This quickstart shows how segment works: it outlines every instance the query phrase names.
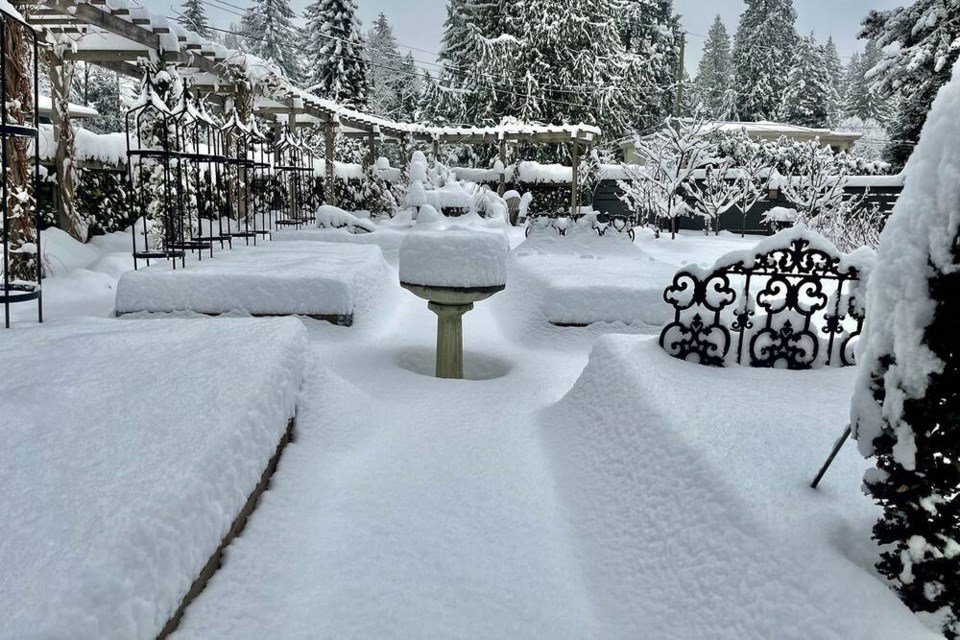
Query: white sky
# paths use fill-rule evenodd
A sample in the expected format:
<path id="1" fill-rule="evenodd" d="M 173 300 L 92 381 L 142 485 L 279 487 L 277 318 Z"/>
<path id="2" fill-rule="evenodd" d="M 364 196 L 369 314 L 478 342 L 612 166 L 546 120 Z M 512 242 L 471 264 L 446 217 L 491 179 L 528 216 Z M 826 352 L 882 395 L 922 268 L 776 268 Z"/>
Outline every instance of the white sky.
<path id="1" fill-rule="evenodd" d="M 398 41 L 406 48 L 416 48 L 413 52 L 423 68 L 436 69 L 432 64 L 438 51 L 447 0 L 357 0 L 365 28 L 370 25 L 379 12 L 383 12 L 394 26 Z M 794 0 L 798 15 L 798 30 L 805 33 L 813 30 L 819 39 L 825 40 L 828 35 L 833 35 L 844 63 L 863 44 L 855 39 L 860 22 L 870 9 L 887 9 L 903 4 L 910 0 Z M 683 17 L 683 24 L 688 33 L 687 66 L 691 73 L 695 72 L 705 36 L 716 14 L 720 14 L 732 36 L 735 31 L 739 16 L 744 8 L 743 0 L 674 0 L 676 9 Z M 226 28 L 232 20 L 239 21 L 237 8 L 250 5 L 250 0 L 204 0 L 214 26 Z M 183 0 L 140 0 L 144 5 L 156 12 L 173 16 Z M 292 5 L 299 15 L 307 4 L 308 0 L 293 0 Z"/>

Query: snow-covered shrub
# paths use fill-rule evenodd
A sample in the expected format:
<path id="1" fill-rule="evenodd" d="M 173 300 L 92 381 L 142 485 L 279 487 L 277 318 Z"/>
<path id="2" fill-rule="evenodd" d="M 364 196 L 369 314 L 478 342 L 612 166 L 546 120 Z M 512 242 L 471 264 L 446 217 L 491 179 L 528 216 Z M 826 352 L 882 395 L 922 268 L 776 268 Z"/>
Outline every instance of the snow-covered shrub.
<path id="1" fill-rule="evenodd" d="M 867 244 L 875 248 L 883 221 L 877 206 L 868 204 L 867 192 L 857 195 L 847 194 L 846 187 L 850 177 L 850 169 L 844 154 L 835 155 L 830 148 L 821 146 L 818 140 L 781 146 L 789 155 L 783 161 L 783 179 L 779 183 L 784 196 L 797 210 L 797 221 L 827 237 L 842 251 L 851 251 Z"/>
<path id="2" fill-rule="evenodd" d="M 350 211 L 367 211 L 376 216 L 392 216 L 396 208 L 396 202 L 387 183 L 383 180 L 376 168 L 372 167 L 365 170 L 361 179 L 353 179 L 335 178 L 334 185 L 335 201 L 344 209 Z"/>
<path id="3" fill-rule="evenodd" d="M 960 128 L 960 69 L 955 69 L 951 83 L 941 90 L 928 117 L 918 147 L 907 166 L 905 189 L 882 235 L 879 259 L 868 293 L 866 343 L 851 417 L 862 455 L 874 458 L 876 467 L 868 471 L 864 479 L 867 492 L 884 510 L 872 533 L 883 551 L 877 569 L 892 581 L 907 607 L 940 617 L 948 638 L 960 638 L 960 373 L 960 236 Z"/>
<path id="4" fill-rule="evenodd" d="M 76 196 L 76 205 L 78 214 L 88 226 L 91 235 L 105 234 L 124 229 L 131 223 L 131 213 L 133 209 L 133 203 L 127 184 L 126 176 L 122 173 L 107 171 L 81 170 L 78 173 Z"/>
<path id="5" fill-rule="evenodd" d="M 681 119 L 668 118 L 661 129 L 652 135 L 635 138 L 634 145 L 642 166 L 625 165 L 625 173 L 630 180 L 618 182 L 624 195 L 621 199 L 637 213 L 647 210 L 658 224 L 663 221 L 669 224 L 673 238 L 676 234 L 676 221 L 678 217 L 688 215 L 691 209 L 685 197 L 693 180 L 695 171 L 706 164 L 715 151 L 702 115 L 698 113 L 691 118 Z"/>
<path id="6" fill-rule="evenodd" d="M 711 225 L 718 235 L 721 216 L 735 205 L 740 196 L 740 186 L 732 177 L 730 168 L 732 163 L 729 159 L 724 159 L 707 166 L 702 179 L 691 181 L 687 190 L 694 203 L 694 212 L 705 219 L 704 234 L 708 234 Z"/>

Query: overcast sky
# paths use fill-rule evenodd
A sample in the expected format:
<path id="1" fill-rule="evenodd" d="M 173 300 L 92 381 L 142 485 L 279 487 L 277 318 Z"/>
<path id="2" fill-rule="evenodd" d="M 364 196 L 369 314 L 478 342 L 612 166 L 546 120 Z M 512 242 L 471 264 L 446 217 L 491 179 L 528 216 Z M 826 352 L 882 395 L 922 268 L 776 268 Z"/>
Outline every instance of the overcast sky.
<path id="1" fill-rule="evenodd" d="M 383 12 L 394 26 L 398 41 L 407 48 L 414 48 L 414 56 L 423 63 L 422 68 L 435 69 L 432 64 L 438 51 L 447 0 L 357 0 L 364 28 L 368 28 L 378 13 Z M 905 0 L 794 0 L 798 15 L 798 31 L 805 33 L 814 31 L 818 39 L 824 40 L 832 34 L 844 63 L 854 51 L 863 47 L 856 39 L 859 22 L 871 8 L 885 9 L 904 4 Z M 720 14 L 732 36 L 744 6 L 742 0 L 675 0 L 675 8 L 683 17 L 683 25 L 688 32 L 687 67 L 694 74 L 705 36 L 715 16 Z M 205 0 L 214 26 L 225 28 L 232 21 L 238 21 L 235 6 L 248 6 L 251 0 Z M 174 15 L 182 0 L 140 0 L 154 12 Z M 292 6 L 299 15 L 308 2 L 304 0 L 293 0 Z M 215 6 L 224 7 L 220 11 Z"/>

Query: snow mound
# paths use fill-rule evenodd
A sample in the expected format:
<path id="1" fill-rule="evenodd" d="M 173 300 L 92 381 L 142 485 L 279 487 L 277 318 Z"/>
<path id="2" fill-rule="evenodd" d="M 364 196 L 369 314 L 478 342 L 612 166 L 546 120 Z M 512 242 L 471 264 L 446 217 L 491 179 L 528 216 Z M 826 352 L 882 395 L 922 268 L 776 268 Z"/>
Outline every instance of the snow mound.
<path id="1" fill-rule="evenodd" d="M 926 629 L 871 570 L 873 549 L 867 533 L 877 513 L 858 490 L 864 463 L 851 447 L 842 451 L 819 492 L 807 486 L 846 422 L 845 409 L 855 374 L 849 370 L 789 371 L 709 368 L 672 359 L 650 338 L 608 335 L 597 344 L 579 381 L 562 401 L 545 412 L 540 425 L 592 599 L 603 638 L 700 639 L 866 640 L 940 637 Z"/>
<path id="2" fill-rule="evenodd" d="M 626 237 L 598 237 L 595 232 L 558 236 L 553 233 L 533 234 L 510 255 L 510 274 L 515 280 L 514 293 L 523 297 L 540 319 L 559 325 L 587 325 L 601 323 L 617 323 L 645 325 L 655 329 L 672 319 L 671 308 L 662 300 L 663 292 L 672 280 L 677 269 L 649 257 Z"/>
<path id="3" fill-rule="evenodd" d="M 435 223 L 419 225 L 409 232 L 400 249 L 399 272 L 401 282 L 424 286 L 469 288 L 474 287 L 495 287 L 505 285 L 507 280 L 507 259 L 509 252 L 509 241 L 505 233 L 484 228 L 453 225 L 439 229 Z"/>
<path id="4" fill-rule="evenodd" d="M 102 254 L 97 248 L 81 243 L 65 232 L 55 227 L 52 227 L 41 232 L 41 251 L 47 276 L 57 276 L 64 275 L 75 269 L 86 268 L 98 260 Z M 128 251 L 129 249 L 129 236 L 128 238 Z"/>
<path id="5" fill-rule="evenodd" d="M 5 446 L 0 449 L 0 486 L 4 487 L 4 516 L 0 520 L 0 638 L 154 639 L 214 551 L 258 482 L 294 411 L 301 380 L 306 336 L 302 323 L 294 319 L 254 320 L 233 319 L 218 321 L 93 321 L 0 334 L 5 362 L 17 362 L 17 375 L 0 379 L 0 404 Z"/>
<path id="6" fill-rule="evenodd" d="M 318 208 L 316 212 L 316 222 L 318 227 L 325 228 L 345 229 L 351 233 L 370 233 L 376 231 L 376 226 L 369 220 L 363 219 L 334 206 L 328 205 L 323 205 Z"/>
<path id="7" fill-rule="evenodd" d="M 169 264 L 160 264 L 123 275 L 118 283 L 116 308 L 118 313 L 191 311 L 208 314 L 219 314 L 236 311 L 257 315 L 351 316 L 373 307 L 389 280 L 389 268 L 379 247 L 368 245 L 313 242 L 282 242 L 250 247 L 239 247 L 199 263 L 189 263 L 185 269 L 172 270 Z"/>

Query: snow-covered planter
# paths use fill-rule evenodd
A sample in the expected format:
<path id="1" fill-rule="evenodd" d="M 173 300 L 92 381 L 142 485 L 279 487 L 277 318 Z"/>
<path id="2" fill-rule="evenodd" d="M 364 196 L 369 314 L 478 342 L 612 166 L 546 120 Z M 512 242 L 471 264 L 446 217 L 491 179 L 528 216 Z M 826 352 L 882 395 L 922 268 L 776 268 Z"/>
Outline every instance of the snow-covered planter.
<path id="1" fill-rule="evenodd" d="M 850 254 L 842 254 L 827 239 L 799 224 L 761 242 L 751 251 L 734 252 L 720 258 L 712 269 L 688 268 L 677 273 L 672 284 L 664 291 L 664 298 L 675 310 L 675 319 L 661 332 L 660 345 L 673 357 L 709 365 L 747 364 L 754 367 L 806 369 L 822 366 L 846 366 L 854 363 L 854 348 L 863 326 L 862 290 L 875 259 L 875 252 L 866 248 Z"/>
<path id="2" fill-rule="evenodd" d="M 443 227 L 439 224 L 421 224 L 409 232 L 400 249 L 399 272 L 401 282 L 421 286 L 467 289 L 503 287 L 506 283 L 509 244 L 507 236 L 502 232 L 485 228 L 458 226 Z"/>

